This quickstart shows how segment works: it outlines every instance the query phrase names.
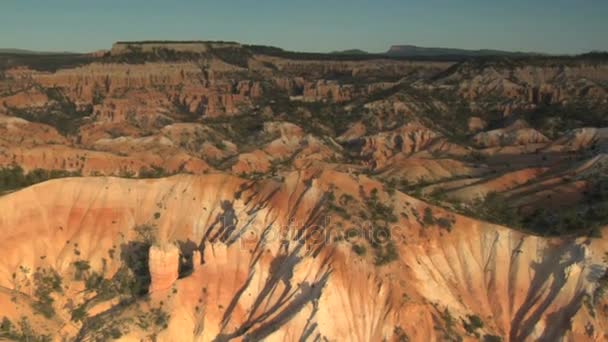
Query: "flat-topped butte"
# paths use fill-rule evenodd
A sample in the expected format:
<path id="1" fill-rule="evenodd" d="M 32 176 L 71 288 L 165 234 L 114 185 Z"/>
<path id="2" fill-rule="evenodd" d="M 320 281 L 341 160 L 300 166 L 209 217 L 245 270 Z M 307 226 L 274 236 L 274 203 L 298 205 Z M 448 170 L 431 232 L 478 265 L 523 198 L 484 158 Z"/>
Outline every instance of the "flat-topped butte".
<path id="1" fill-rule="evenodd" d="M 165 49 L 177 52 L 200 53 L 207 53 L 210 49 L 227 48 L 237 48 L 241 47 L 241 44 L 235 42 L 213 41 L 120 41 L 113 44 L 111 51 L 111 55 L 118 55 L 136 52 L 150 53 L 160 49 Z"/>

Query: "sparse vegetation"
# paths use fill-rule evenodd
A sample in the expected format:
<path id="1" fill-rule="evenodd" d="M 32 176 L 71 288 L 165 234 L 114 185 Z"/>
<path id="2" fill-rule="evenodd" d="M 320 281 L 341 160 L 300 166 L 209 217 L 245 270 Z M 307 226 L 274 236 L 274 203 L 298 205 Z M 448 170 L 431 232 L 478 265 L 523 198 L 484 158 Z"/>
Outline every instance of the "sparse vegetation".
<path id="1" fill-rule="evenodd" d="M 82 326 L 77 336 L 77 339 L 82 340 L 102 341 L 115 340 L 120 338 L 130 330 L 130 326 L 134 323 L 132 318 L 128 317 L 121 317 L 116 313 L 120 313 L 126 307 L 128 303 L 124 305 L 119 305 L 116 309 L 109 313 L 105 313 L 92 317 L 86 319 L 82 322 Z"/>
<path id="2" fill-rule="evenodd" d="M 387 193 L 391 196 L 395 194 L 397 185 L 397 183 L 396 179 L 392 178 L 385 183 L 385 185 Z"/>
<path id="3" fill-rule="evenodd" d="M 80 305 L 71 311 L 71 320 L 75 322 L 79 322 L 84 320 L 87 318 L 87 314 L 86 305 Z"/>
<path id="4" fill-rule="evenodd" d="M 449 232 L 451 232 L 453 225 L 454 221 L 448 218 L 442 217 L 439 218 L 435 220 L 435 222 L 439 227 L 448 231 Z"/>
<path id="5" fill-rule="evenodd" d="M 482 341 L 485 342 L 502 342 L 503 340 L 503 338 L 499 336 L 495 335 L 486 334 L 485 336 L 484 334 Z"/>
<path id="6" fill-rule="evenodd" d="M 476 200 L 466 212 L 468 215 L 492 222 L 512 227 L 521 227 L 521 217 L 517 211 L 517 210 L 509 206 L 504 198 L 498 193 L 493 192 L 488 194 L 485 198 Z"/>
<path id="7" fill-rule="evenodd" d="M 33 274 L 34 288 L 34 295 L 36 299 L 31 306 L 38 312 L 47 318 L 52 318 L 55 314 L 55 310 L 53 306 L 54 300 L 52 296 L 53 293 L 63 293 L 62 284 L 62 280 L 58 273 L 54 270 L 49 268 L 49 269 L 40 268 Z"/>
<path id="8" fill-rule="evenodd" d="M 371 196 L 366 199 L 366 203 L 371 217 L 370 217 L 372 221 L 383 221 L 386 223 L 394 223 L 398 221 L 398 217 L 394 214 L 394 210 L 392 206 L 386 205 L 379 200 L 378 195 L 378 189 L 371 190 Z"/>
<path id="9" fill-rule="evenodd" d="M 380 266 L 388 264 L 398 259 L 399 255 L 396 247 L 392 239 L 390 230 L 384 226 L 373 226 L 372 229 L 372 235 L 369 242 L 374 250 L 374 261 L 375 265 Z"/>
<path id="10" fill-rule="evenodd" d="M 478 199 L 468 206 L 455 206 L 456 209 L 460 209 L 463 214 L 490 222 L 528 231 L 539 235 L 552 236 L 587 233 L 590 237 L 601 237 L 599 227 L 608 224 L 608 181 L 603 178 L 590 181 L 589 190 L 584 192 L 584 199 L 573 206 L 561 208 L 556 211 L 549 211 L 539 208 L 528 214 L 522 214 L 516 207 L 512 207 L 509 200 L 502 195 L 494 192 L 488 194 L 483 198 Z"/>
<path id="11" fill-rule="evenodd" d="M 75 280 L 79 281 L 84 279 L 84 276 L 86 273 L 90 268 L 88 261 L 83 260 L 79 260 L 75 262 L 74 261 L 73 265 L 75 269 L 75 274 L 74 276 Z"/>
<path id="12" fill-rule="evenodd" d="M 198 184 L 222 183 L 217 196 L 230 198 L 236 180 L 217 175 L 185 187 L 162 186 L 160 199 L 175 198 L 199 213 L 193 228 L 188 220 L 171 237 L 191 232 L 198 240 L 224 223 L 234 216 L 248 216 L 231 235 L 237 238 L 258 222 L 284 222 L 283 212 L 311 227 L 326 212 L 336 219 L 336 230 L 359 224 L 366 227 L 329 237 L 359 264 L 373 262 L 379 275 L 390 277 L 415 258 L 400 259 L 400 253 L 418 242 L 432 247 L 434 235 L 450 233 L 456 221 L 455 211 L 487 221 L 544 235 L 586 234 L 596 239 L 608 221 L 608 182 L 605 178 L 605 165 L 590 176 L 569 171 L 605 151 L 603 137 L 572 153 L 556 145 L 470 150 L 474 131 L 504 128 L 521 118 L 553 140 L 574 127 L 608 127 L 605 95 L 606 79 L 580 79 L 567 87 L 550 84 L 561 77 L 547 77 L 547 89 L 560 91 L 560 103 L 531 84 L 518 84 L 516 69 L 530 60 L 514 58 L 471 59 L 439 71 L 445 63 L 327 63 L 331 61 L 370 60 L 388 56 L 372 55 L 358 56 L 297 53 L 264 46 L 211 45 L 202 52 L 182 52 L 160 46 L 145 53 L 140 45 L 162 42 L 132 42 L 124 54 L 102 53 L 89 56 L 0 56 L 0 93 L 6 114 L 51 125 L 68 138 L 64 146 L 46 149 L 52 142 L 17 137 L 21 120 L 7 121 L 7 149 L 0 152 L 6 167 L 0 170 L 0 194 L 55 178 L 78 176 L 79 172 L 37 169 L 26 173 L 17 164 L 34 165 L 28 158 L 61 161 L 54 153 L 62 148 L 100 150 L 67 159 L 61 168 L 74 170 L 85 164 L 90 175 L 118 174 L 122 177 L 161 178 L 186 169 L 168 165 L 187 165 L 192 172 L 207 172 L 205 162 L 222 171 L 239 170 L 248 181 L 234 194 L 239 212 L 221 213 L 212 227 L 203 227 L 219 214 L 201 196 Z M 21 260 L 29 265 L 60 265 L 69 279 L 62 279 L 55 270 L 22 266 L 12 274 L 14 304 L 31 305 L 36 315 L 33 325 L 54 333 L 57 322 L 81 329 L 74 341 L 102 341 L 121 338 L 139 326 L 153 342 L 159 331 L 168 327 L 176 301 L 165 308 L 147 295 L 151 279 L 148 262 L 150 247 L 159 241 L 155 223 L 177 215 L 161 201 L 146 210 L 145 224 L 123 231 L 124 221 L 111 214 L 97 215 L 100 204 L 107 212 L 107 199 L 134 193 L 128 184 L 119 190 L 113 185 L 93 203 L 79 203 L 63 222 L 64 209 L 49 212 L 61 219 L 43 221 L 61 240 L 84 242 L 62 244 L 60 256 L 53 250 Z M 255 275 L 232 301 L 216 301 L 214 287 L 205 288 L 196 306 L 196 320 L 217 307 L 223 313 L 224 335 L 217 340 L 260 340 L 297 310 L 288 300 L 308 300 L 324 289 L 325 276 L 312 274 L 304 279 L 291 273 L 296 263 L 312 254 L 323 268 L 334 266 L 325 250 L 283 239 L 276 254 L 277 243 L 248 244 Z M 485 334 L 484 321 L 477 315 L 455 318 L 446 307 L 430 311 L 440 340 L 461 341 L 460 333 L 488 342 L 503 341 L 499 336 Z M 30 77 L 26 68 L 5 72 L 7 67 L 24 66 L 38 70 L 77 66 L 87 61 L 114 63 L 107 77 L 87 77 L 92 70 L 70 70 L 83 73 L 86 85 L 55 82 L 49 72 Z M 523 168 L 550 170 L 502 193 L 491 193 L 471 203 L 453 200 L 473 186 L 501 189 L 488 182 Z M 0 340 L 48 341 L 50 337 L 36 334 L 27 320 L 12 323 L 6 316 L 0 323 Z M 608 272 L 598 266 L 585 281 L 597 280 L 595 291 L 584 294 L 583 302 L 593 317 L 608 292 Z M 527 194 L 544 195 L 545 186 L 531 187 L 539 179 L 549 179 L 558 172 L 556 187 L 573 188 L 572 204 L 543 198 L 530 202 Z M 418 288 L 405 289 L 407 281 L 398 277 L 391 290 L 389 307 L 426 303 Z M 160 74 L 140 72 L 148 66 L 127 67 L 138 79 L 112 80 L 124 63 L 154 62 L 187 61 L 174 64 L 162 63 Z M 102 229 L 83 240 L 73 232 L 83 210 L 88 210 L 81 224 L 103 215 Z M 267 314 L 257 310 L 267 302 L 265 292 L 274 293 L 275 282 L 293 292 Z M 269 273 L 259 298 L 246 299 L 257 307 L 240 309 L 241 295 L 255 296 L 248 284 Z M 191 251 L 181 251 L 179 277 L 186 277 L 193 271 Z M 509 86 L 468 89 L 482 84 L 495 75 Z M 584 58 L 585 67 L 607 62 L 605 53 Z M 200 247 L 236 242 L 206 235 Z M 395 326 L 391 338 L 398 341 L 410 341 L 404 327 Z M 241 309 L 249 315 L 239 328 L 231 317 Z M 190 294 L 174 287 L 167 292 L 168 299 Z M 76 293 L 65 280 L 76 281 L 77 294 L 58 300 L 62 293 Z M 342 188 L 331 185 L 323 197 L 321 193 L 332 176 Z M 106 252 L 109 231 L 115 233 L 115 245 Z M 30 156 L 16 151 L 34 147 L 41 150 Z M 56 136 L 53 129 L 36 124 L 48 137 Z M 318 302 L 314 298 L 309 323 L 314 321 Z M 296 123 L 304 132 L 304 138 L 293 128 L 283 122 Z M 141 146 L 129 145 L 141 137 L 151 137 Z M 552 321 L 554 317 L 539 310 L 540 320 Z M 98 160 L 113 153 L 121 162 Z M 496 138 L 502 143 L 523 143 L 518 139 Z M 401 191 L 427 202 L 410 201 Z M 404 223 L 403 232 L 393 229 L 396 222 Z M 196 242 L 189 241 L 183 249 L 197 248 Z M 559 67 L 579 61 L 568 57 Z M 562 63 L 548 56 L 543 63 Z M 358 195 L 352 190 L 357 182 L 361 184 Z M 313 325 L 303 332 L 316 335 Z M 104 250 L 94 250 L 96 238 Z M 148 167 L 146 160 L 163 160 Z M 23 102 L 46 102 L 28 107 Z M 258 171 L 270 161 L 269 171 Z M 294 59 L 265 58 L 258 54 Z M 468 81 L 483 72 L 483 78 Z M 260 163 L 254 157 L 265 153 Z M 296 60 L 316 60 L 305 64 Z M 577 78 L 575 70 L 567 78 Z M 7 224 L 18 224 L 18 217 Z M 433 266 L 421 259 L 424 267 Z"/>
<path id="13" fill-rule="evenodd" d="M 401 342 L 409 342 L 410 340 L 408 336 L 405 332 L 400 326 L 396 326 L 393 332 L 396 338 L 396 341 Z"/>
<path id="14" fill-rule="evenodd" d="M 63 93 L 61 89 L 57 88 L 45 88 L 44 90 L 49 99 L 51 100 L 47 106 L 43 108 L 33 108 L 29 109 L 15 108 L 8 108 L 9 112 L 13 115 L 33 122 L 37 122 L 49 125 L 55 127 L 62 135 L 74 135 L 78 130 L 80 126 L 87 122 L 87 118 L 92 114 L 93 108 L 93 104 L 82 105 L 78 105 Z"/>
<path id="15" fill-rule="evenodd" d="M 60 178 L 81 176 L 81 172 L 73 172 L 61 170 L 52 170 L 36 169 L 26 173 L 24 171 L 20 166 L 14 166 L 10 167 L 0 168 L 0 192 L 14 190 L 26 187 L 52 179 Z"/>
<path id="16" fill-rule="evenodd" d="M 244 68 L 247 68 L 249 59 L 253 56 L 252 52 L 248 49 L 238 46 L 227 46 L 229 47 L 211 48 L 210 53 L 219 59 L 227 63 Z"/>
<path id="17" fill-rule="evenodd" d="M 34 54 L 16 54 L 4 53 L 0 55 L 0 71 L 15 67 L 24 66 L 34 70 L 54 72 L 62 68 L 72 68 L 93 62 L 97 59 L 88 54 L 56 53 Z"/>
<path id="18" fill-rule="evenodd" d="M 380 266 L 388 264 L 398 259 L 398 253 L 396 248 L 393 242 L 390 241 L 381 247 L 376 246 L 374 250 L 375 252 L 375 257 L 374 261 L 375 265 Z"/>
<path id="19" fill-rule="evenodd" d="M 158 307 L 151 308 L 149 312 L 142 313 L 137 316 L 135 324 L 140 328 L 147 331 L 157 331 L 162 330 L 167 328 L 170 319 L 170 315 L 164 310 L 162 304 Z"/>
<path id="20" fill-rule="evenodd" d="M 27 317 L 22 317 L 18 324 L 13 324 L 7 317 L 3 317 L 3 318 L 0 324 L 0 339 L 6 339 L 15 341 L 34 342 L 49 342 L 54 339 L 49 335 L 40 334 L 34 331 Z"/>
<path id="21" fill-rule="evenodd" d="M 569 101 L 565 104 L 558 104 L 542 103 L 532 110 L 525 111 L 523 117 L 530 125 L 548 137 L 554 139 L 565 132 L 576 128 L 589 127 L 604 127 L 608 126 L 608 113 L 606 106 L 589 101 Z M 580 113 L 585 113 L 585 115 L 580 115 Z"/>
<path id="22" fill-rule="evenodd" d="M 474 335 L 478 337 L 479 335 L 477 332 L 478 329 L 482 329 L 484 325 L 483 322 L 479 316 L 475 315 L 468 315 L 467 318 L 468 321 L 463 320 L 463 325 L 467 333 Z"/>
<path id="23" fill-rule="evenodd" d="M 346 220 L 350 219 L 350 215 L 346 209 L 338 203 L 336 203 L 336 199 L 334 193 L 330 191 L 326 193 L 326 194 L 328 210 L 331 212 L 335 212 L 336 213 L 341 217 Z"/>
<path id="24" fill-rule="evenodd" d="M 423 222 L 425 226 L 431 226 L 435 224 L 435 219 L 433 215 L 432 209 L 430 207 L 426 207 L 424 210 L 423 217 Z"/>
<path id="25" fill-rule="evenodd" d="M 444 325 L 437 328 L 443 332 L 444 336 L 443 336 L 446 341 L 451 341 L 458 342 L 462 341 L 462 337 L 454 330 L 455 328 L 456 321 L 450 312 L 448 308 L 445 308 L 441 314 L 441 318 L 443 321 Z"/>
<path id="26" fill-rule="evenodd" d="M 154 165 L 153 164 L 150 168 L 146 167 L 143 167 L 139 170 L 138 175 L 141 178 L 162 178 L 167 176 L 170 174 L 162 167 Z"/>
<path id="27" fill-rule="evenodd" d="M 366 254 L 366 249 L 364 246 L 357 244 L 353 244 L 352 247 L 352 249 L 357 255 L 362 256 Z"/>
<path id="28" fill-rule="evenodd" d="M 134 231 L 136 235 L 137 241 L 143 242 L 145 244 L 150 246 L 156 243 L 157 228 L 152 225 L 144 224 L 146 225 L 139 225 L 134 228 Z"/>
<path id="29" fill-rule="evenodd" d="M 596 282 L 595 289 L 593 293 L 593 306 L 597 305 L 604 297 L 608 291 L 608 269 L 606 269 L 603 274 Z M 604 261 L 607 265 L 608 268 L 608 252 L 604 256 Z"/>

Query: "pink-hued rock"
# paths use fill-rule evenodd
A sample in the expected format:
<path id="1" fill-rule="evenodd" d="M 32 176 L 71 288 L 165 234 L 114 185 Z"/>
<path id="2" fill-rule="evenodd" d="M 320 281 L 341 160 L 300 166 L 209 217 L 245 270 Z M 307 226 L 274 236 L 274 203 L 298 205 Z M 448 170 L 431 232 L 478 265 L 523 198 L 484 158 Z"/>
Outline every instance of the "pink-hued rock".
<path id="1" fill-rule="evenodd" d="M 153 245 L 149 251 L 149 268 L 151 279 L 151 283 L 149 289 L 149 293 L 159 292 L 165 290 L 170 289 L 178 278 L 180 256 L 178 247 L 172 244 L 165 244 L 160 246 Z"/>

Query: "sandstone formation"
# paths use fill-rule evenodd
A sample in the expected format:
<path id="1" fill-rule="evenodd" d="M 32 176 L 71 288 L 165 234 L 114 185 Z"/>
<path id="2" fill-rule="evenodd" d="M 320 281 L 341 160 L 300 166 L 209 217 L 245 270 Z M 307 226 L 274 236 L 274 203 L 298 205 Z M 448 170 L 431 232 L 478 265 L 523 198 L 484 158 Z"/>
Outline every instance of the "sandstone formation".
<path id="1" fill-rule="evenodd" d="M 0 54 L 0 321 L 0 340 L 137 341 L 599 341 L 608 340 L 608 156 L 608 61 L 600 54 L 565 57 L 504 55 L 462 59 L 406 58 L 370 54 L 358 56 L 297 53 L 268 47 L 226 42 L 147 42 L 118 42 L 109 50 L 85 55 L 27 56 Z"/>
<path id="2" fill-rule="evenodd" d="M 170 289 L 178 278 L 178 271 L 180 259 L 179 249 L 175 246 L 171 244 L 167 244 L 159 246 L 152 246 L 149 251 L 149 270 L 151 278 L 151 283 L 149 289 L 150 294 Z"/>
<path id="3" fill-rule="evenodd" d="M 265 230 L 285 228 L 290 212 L 295 222 L 309 222 L 316 215 L 324 189 L 333 184 L 339 185 L 339 192 L 353 196 L 356 202 L 362 201 L 358 188 L 372 189 L 379 184 L 363 177 L 357 179 L 334 172 L 323 172 L 308 189 L 300 182 L 308 176 L 302 173 L 292 174 L 281 184 L 261 182 L 235 199 L 243 181 L 230 176 L 217 174 L 204 177 L 182 176 L 153 181 L 81 178 L 49 182 L 0 198 L 0 204 L 12 214 L 2 216 L 0 228 L 8 234 L 2 245 L 5 257 L 0 267 L 0 282 L 4 288 L 12 288 L 14 281 L 11 274 L 22 268 L 54 267 L 62 276 L 69 271 L 74 260 L 86 258 L 94 270 L 101 269 L 103 259 L 122 236 L 131 236 L 132 226 L 157 220 L 158 236 L 169 241 L 200 241 L 213 226 L 214 218 L 221 210 L 220 201 L 233 201 L 239 220 L 250 227 L 235 243 L 209 242 L 204 243 L 204 264 L 182 279 L 177 280 L 179 253 L 174 245 L 150 248 L 151 293 L 171 314 L 167 328 L 157 336 L 164 340 L 199 337 L 205 340 L 220 336 L 244 336 L 248 338 L 290 339 L 302 336 L 306 323 L 312 319 L 316 324 L 310 333 L 331 339 L 374 340 L 396 336 L 394 327 L 398 326 L 416 339 L 438 339 L 445 333 L 432 328 L 447 309 L 457 319 L 476 313 L 485 321 L 483 332 L 501 335 L 512 340 L 566 336 L 572 340 L 588 336 L 588 325 L 594 325 L 593 335 L 600 339 L 605 327 L 582 303 L 581 298 L 592 293 L 598 272 L 606 267 L 602 259 L 608 245 L 602 240 L 575 239 L 568 241 L 540 238 L 455 215 L 451 233 L 435 226 L 425 227 L 413 214 L 425 210 L 426 204 L 400 193 L 391 196 L 381 193 L 409 218 L 401 216 L 393 229 L 393 239 L 400 258 L 386 267 L 375 266 L 371 255 L 358 256 L 348 247 L 350 242 L 316 244 L 311 240 L 290 240 L 286 250 L 279 239 L 260 234 Z M 116 256 L 105 265 L 109 277 L 121 261 Z M 32 244 L 24 237 L 37 235 L 35 248 L 24 254 L 23 244 Z M 15 315 L 23 314 L 28 305 L 17 300 Z M 435 217 L 451 217 L 450 213 L 432 207 Z M 140 330 L 134 328 L 124 331 L 130 337 L 139 336 Z M 324 227 L 337 234 L 337 226 Z M 77 290 L 68 285 L 66 294 Z M 573 322 L 569 330 L 565 321 Z"/>

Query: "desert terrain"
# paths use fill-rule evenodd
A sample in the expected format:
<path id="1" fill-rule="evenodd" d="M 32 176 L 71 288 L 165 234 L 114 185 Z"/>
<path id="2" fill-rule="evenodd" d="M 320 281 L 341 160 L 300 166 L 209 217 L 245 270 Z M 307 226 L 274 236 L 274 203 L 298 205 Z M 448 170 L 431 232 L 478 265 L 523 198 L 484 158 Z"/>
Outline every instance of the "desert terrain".
<path id="1" fill-rule="evenodd" d="M 0 302 L 0 340 L 63 341 L 608 341 L 608 134 L 608 55 L 599 53 L 570 56 L 519 55 L 499 56 L 402 57 L 389 55 L 325 54 L 297 53 L 271 47 L 225 42 L 147 42 L 116 42 L 110 49 L 88 54 L 40 54 L 0 53 Z"/>

